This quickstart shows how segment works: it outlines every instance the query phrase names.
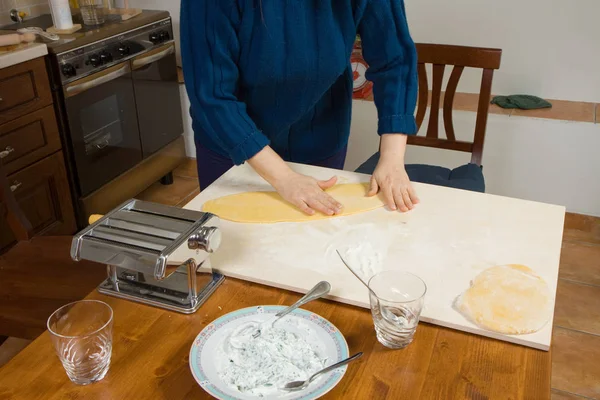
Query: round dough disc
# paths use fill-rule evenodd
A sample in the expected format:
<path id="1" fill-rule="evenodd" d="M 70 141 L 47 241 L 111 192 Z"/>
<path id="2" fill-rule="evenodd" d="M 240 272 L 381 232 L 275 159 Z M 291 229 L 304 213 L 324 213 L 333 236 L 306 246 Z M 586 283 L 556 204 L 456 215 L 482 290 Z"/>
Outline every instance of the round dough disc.
<path id="1" fill-rule="evenodd" d="M 203 206 L 202 210 L 216 215 L 224 219 L 237 222 L 250 223 L 304 222 L 324 219 L 333 217 L 318 212 L 311 216 L 305 214 L 281 198 L 277 192 L 268 192 L 247 192 L 223 197 L 207 201 Z M 342 213 L 334 216 L 344 216 L 364 212 L 382 207 L 384 203 L 379 196 L 367 197 L 368 184 L 342 184 L 334 186 L 326 191 L 343 205 Z"/>
<path id="2" fill-rule="evenodd" d="M 521 265 L 505 265 L 490 268 L 482 272 L 472 281 L 471 286 L 456 300 L 455 307 L 469 320 L 482 328 L 492 331 L 507 334 L 524 334 L 539 331 L 548 321 L 552 313 L 552 296 L 546 282 L 529 268 Z"/>

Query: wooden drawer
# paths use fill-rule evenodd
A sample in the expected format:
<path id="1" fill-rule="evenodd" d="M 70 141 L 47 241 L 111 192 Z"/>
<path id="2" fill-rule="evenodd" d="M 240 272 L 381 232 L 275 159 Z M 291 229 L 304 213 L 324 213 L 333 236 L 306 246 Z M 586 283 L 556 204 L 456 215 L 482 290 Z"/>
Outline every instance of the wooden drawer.
<path id="1" fill-rule="evenodd" d="M 10 121 L 31 112 L 52 104 L 52 98 L 44 58 L 41 57 L 36 59 L 9 67 L 0 70 L 0 124 Z"/>
<path id="2" fill-rule="evenodd" d="M 9 184 L 16 186 L 14 193 L 18 203 L 34 228 L 34 234 L 70 235 L 74 233 L 76 229 L 75 218 L 63 159 L 63 155 L 60 151 L 18 172 L 8 176 Z M 10 229 L 4 218 L 0 216 L 0 252 L 15 241 Z"/>
<path id="3" fill-rule="evenodd" d="M 15 172 L 61 149 L 61 143 L 53 106 L 51 105 L 42 109 L 26 115 L 17 119 L 0 126 L 0 156 L 8 174 Z"/>

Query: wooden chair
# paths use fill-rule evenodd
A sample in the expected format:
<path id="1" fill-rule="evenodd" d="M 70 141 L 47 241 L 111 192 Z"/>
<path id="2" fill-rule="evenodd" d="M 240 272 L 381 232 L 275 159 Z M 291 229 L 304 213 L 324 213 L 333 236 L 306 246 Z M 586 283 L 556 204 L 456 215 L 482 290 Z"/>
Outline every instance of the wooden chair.
<path id="1" fill-rule="evenodd" d="M 428 105 L 428 79 L 425 64 L 433 64 L 432 95 L 429 120 L 425 136 L 408 136 L 408 144 L 472 153 L 470 163 L 452 170 L 438 166 L 424 165 L 407 165 L 406 169 L 412 181 L 422 182 L 482 192 L 486 189 L 482 171 L 482 158 L 490 100 L 493 75 L 494 70 L 499 69 L 502 51 L 498 49 L 493 49 L 433 44 L 417 44 L 418 61 L 419 93 L 416 121 L 419 129 L 423 123 Z M 483 70 L 478 104 L 474 137 L 472 142 L 462 141 L 456 139 L 452 116 L 454 99 L 459 81 L 465 67 L 478 68 Z M 446 65 L 453 66 L 443 100 L 443 119 L 446 137 L 440 137 L 439 128 L 439 113 L 442 94 L 442 84 Z M 355 171 L 371 175 L 379 160 L 379 153 L 375 153 Z"/>
<path id="2" fill-rule="evenodd" d="M 89 262 L 73 262 L 70 256 L 71 236 L 49 236 L 31 237 L 32 226 L 21 210 L 12 192 L 5 169 L 0 160 L 0 220 L 5 219 L 17 240 L 16 244 L 0 256 L 0 336 L 11 336 L 29 339 L 33 339 L 46 330 L 46 321 L 53 311 L 65 304 L 83 298 L 97 286 L 106 276 L 105 266 Z"/>

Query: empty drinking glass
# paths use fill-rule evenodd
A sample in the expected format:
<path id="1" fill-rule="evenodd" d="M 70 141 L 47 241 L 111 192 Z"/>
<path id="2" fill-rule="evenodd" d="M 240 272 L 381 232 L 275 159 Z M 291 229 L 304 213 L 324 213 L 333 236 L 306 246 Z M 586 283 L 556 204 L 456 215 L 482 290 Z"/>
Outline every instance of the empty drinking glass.
<path id="1" fill-rule="evenodd" d="M 104 302 L 93 300 L 84 300 L 65 305 L 54 312 L 48 319 L 48 329 L 57 354 L 65 369 L 70 380 L 77 384 L 86 385 L 103 379 L 109 369 L 112 347 L 113 312 L 110 306 Z"/>
<path id="2" fill-rule="evenodd" d="M 369 280 L 370 296 L 370 304 L 376 332 L 379 342 L 388 348 L 399 349 L 407 346 L 412 342 L 424 303 L 424 296 L 427 290 L 426 285 L 420 278 L 413 274 L 400 271 L 389 270 L 378 273 Z"/>
<path id="3" fill-rule="evenodd" d="M 79 6 L 83 22 L 86 25 L 91 25 L 91 26 L 104 24 L 105 20 L 105 6 L 103 0 L 79 0 Z"/>

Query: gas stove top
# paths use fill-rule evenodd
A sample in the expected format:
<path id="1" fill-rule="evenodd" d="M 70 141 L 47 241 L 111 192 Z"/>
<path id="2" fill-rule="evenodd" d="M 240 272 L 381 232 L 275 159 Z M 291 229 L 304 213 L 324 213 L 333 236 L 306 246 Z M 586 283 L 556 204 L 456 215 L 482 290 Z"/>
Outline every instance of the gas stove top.
<path id="1" fill-rule="evenodd" d="M 72 34 L 61 35 L 58 41 L 46 42 L 55 74 L 63 85 L 85 77 L 93 73 L 110 67 L 135 56 L 172 41 L 173 33 L 171 22 L 168 12 L 162 11 L 144 11 L 143 13 L 127 21 L 123 21 L 117 16 L 108 16 L 107 22 L 99 26 L 87 26 L 83 25 L 81 30 Z M 15 30 L 27 27 L 38 27 L 45 29 L 53 25 L 51 15 L 44 15 L 24 22 L 3 27 L 4 30 Z M 75 18 L 74 22 L 79 23 Z"/>

